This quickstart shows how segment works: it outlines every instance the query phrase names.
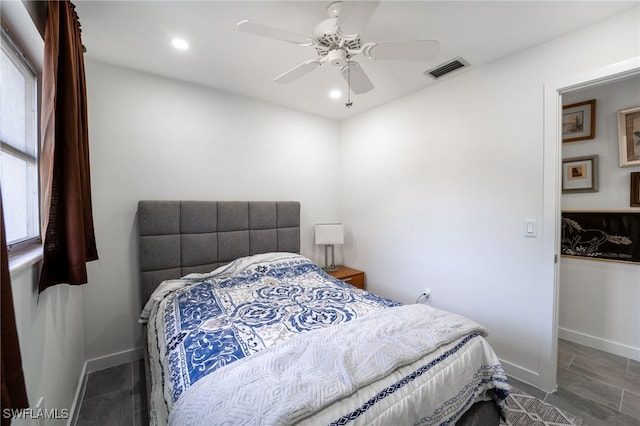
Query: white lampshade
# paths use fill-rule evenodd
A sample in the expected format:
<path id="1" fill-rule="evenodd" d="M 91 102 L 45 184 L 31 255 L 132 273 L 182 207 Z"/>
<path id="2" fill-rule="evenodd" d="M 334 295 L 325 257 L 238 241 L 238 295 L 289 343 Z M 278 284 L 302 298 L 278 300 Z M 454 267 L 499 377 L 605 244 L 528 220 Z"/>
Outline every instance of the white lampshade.
<path id="1" fill-rule="evenodd" d="M 323 223 L 315 225 L 315 244 L 344 244 L 344 231 L 342 223 Z"/>

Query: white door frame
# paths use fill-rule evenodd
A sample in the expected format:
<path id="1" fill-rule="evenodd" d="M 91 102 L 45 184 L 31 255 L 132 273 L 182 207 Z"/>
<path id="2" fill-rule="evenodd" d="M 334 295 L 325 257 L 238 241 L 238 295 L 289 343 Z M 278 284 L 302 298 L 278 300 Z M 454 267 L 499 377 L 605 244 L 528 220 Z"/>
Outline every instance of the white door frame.
<path id="1" fill-rule="evenodd" d="M 633 58 L 546 84 L 544 88 L 544 106 L 543 179 L 542 280 L 542 306 L 546 311 L 542 320 L 548 337 L 540 346 L 540 388 L 548 392 L 555 391 L 557 382 L 557 350 L 559 261 L 561 198 L 560 184 L 562 136 L 561 132 L 562 94 L 576 90 L 614 81 L 640 73 L 640 56 Z"/>

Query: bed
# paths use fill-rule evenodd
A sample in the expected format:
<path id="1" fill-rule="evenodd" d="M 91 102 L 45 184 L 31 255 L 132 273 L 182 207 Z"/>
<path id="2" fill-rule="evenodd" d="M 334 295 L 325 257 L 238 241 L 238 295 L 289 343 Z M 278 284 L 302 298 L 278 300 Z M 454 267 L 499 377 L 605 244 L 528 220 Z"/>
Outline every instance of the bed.
<path id="1" fill-rule="evenodd" d="M 138 203 L 139 264 L 143 307 L 139 322 L 145 323 L 150 419 L 151 425 L 322 424 L 421 424 L 498 425 L 510 386 L 482 326 L 462 316 L 422 304 L 406 305 L 356 288 L 327 274 L 322 268 L 300 254 L 300 203 L 289 201 L 144 201 Z"/>

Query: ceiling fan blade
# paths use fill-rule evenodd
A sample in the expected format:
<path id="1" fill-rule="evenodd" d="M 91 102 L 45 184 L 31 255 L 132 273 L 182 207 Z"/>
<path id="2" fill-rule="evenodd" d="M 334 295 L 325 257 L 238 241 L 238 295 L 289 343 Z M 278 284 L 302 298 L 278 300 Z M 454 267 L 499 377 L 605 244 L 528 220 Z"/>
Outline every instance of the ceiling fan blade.
<path id="1" fill-rule="evenodd" d="M 339 14 L 337 20 L 337 33 L 342 37 L 348 39 L 353 38 L 359 34 L 361 34 L 364 28 L 369 21 L 380 2 L 378 1 L 343 1 L 341 5 Z"/>
<path id="2" fill-rule="evenodd" d="M 342 67 L 341 71 L 342 77 L 346 80 L 354 94 L 362 94 L 371 90 L 375 87 L 364 71 L 356 61 L 349 61 L 346 66 Z"/>
<path id="3" fill-rule="evenodd" d="M 290 83 L 305 75 L 321 66 L 321 61 L 316 59 L 310 59 L 275 78 L 274 81 L 281 83 Z"/>
<path id="4" fill-rule="evenodd" d="M 243 32 L 251 34 L 270 38 L 305 46 L 311 46 L 315 45 L 315 41 L 310 37 L 287 30 L 261 24 L 247 20 L 243 20 L 237 24 L 238 29 Z"/>
<path id="5" fill-rule="evenodd" d="M 434 40 L 417 40 L 406 42 L 387 42 L 369 43 L 363 46 L 363 55 L 373 59 L 392 60 L 424 61 L 433 59 L 439 53 L 439 42 Z"/>

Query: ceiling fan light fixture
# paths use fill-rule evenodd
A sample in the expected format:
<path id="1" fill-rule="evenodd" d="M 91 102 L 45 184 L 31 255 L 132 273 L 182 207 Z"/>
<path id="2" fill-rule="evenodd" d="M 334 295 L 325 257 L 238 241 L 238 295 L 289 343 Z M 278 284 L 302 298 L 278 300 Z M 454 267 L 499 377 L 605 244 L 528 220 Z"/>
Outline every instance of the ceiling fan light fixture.
<path id="1" fill-rule="evenodd" d="M 438 53 L 439 45 L 436 40 L 415 40 L 400 42 L 374 42 L 364 43 L 360 36 L 381 1 L 377 0 L 367 0 L 365 1 L 334 1 L 326 8 L 329 17 L 319 22 L 315 27 L 312 38 L 288 30 L 261 24 L 247 20 L 240 21 L 237 26 L 240 31 L 251 34 L 314 48 L 317 56 L 302 63 L 287 71 L 273 80 L 279 83 L 291 83 L 327 63 L 338 69 L 347 83 L 347 109 L 353 105 L 350 99 L 351 94 L 360 95 L 370 91 L 375 87 L 364 70 L 353 57 L 366 57 L 370 59 L 401 61 L 429 61 Z"/>
<path id="2" fill-rule="evenodd" d="M 327 55 L 327 59 L 330 65 L 337 67 L 344 67 L 347 63 L 347 53 L 342 49 L 334 49 L 329 51 Z"/>
<path id="3" fill-rule="evenodd" d="M 332 90 L 331 90 L 329 94 L 330 98 L 335 99 L 339 99 L 342 97 L 342 93 L 340 90 L 336 89 Z"/>

